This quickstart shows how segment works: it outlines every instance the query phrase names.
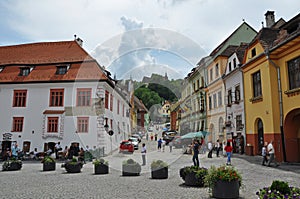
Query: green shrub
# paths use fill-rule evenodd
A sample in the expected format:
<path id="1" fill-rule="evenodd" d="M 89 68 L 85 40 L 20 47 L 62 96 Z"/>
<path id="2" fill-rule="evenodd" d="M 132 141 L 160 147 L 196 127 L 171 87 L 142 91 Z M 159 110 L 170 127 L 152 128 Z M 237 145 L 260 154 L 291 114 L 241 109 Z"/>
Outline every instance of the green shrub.
<path id="1" fill-rule="evenodd" d="M 165 162 L 161 160 L 154 160 L 151 164 L 151 169 L 154 170 L 160 169 L 163 168 L 168 168 L 168 164 Z"/>

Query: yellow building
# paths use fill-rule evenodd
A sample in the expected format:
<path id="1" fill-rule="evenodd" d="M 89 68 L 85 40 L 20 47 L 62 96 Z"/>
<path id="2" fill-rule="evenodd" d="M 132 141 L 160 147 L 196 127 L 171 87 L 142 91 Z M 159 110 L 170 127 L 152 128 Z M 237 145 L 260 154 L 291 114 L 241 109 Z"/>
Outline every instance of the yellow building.
<path id="1" fill-rule="evenodd" d="M 278 161 L 300 162 L 300 80 L 300 31 L 299 27 L 300 19 L 300 13 L 295 17 L 286 23 L 281 19 L 275 23 L 274 16 L 274 12 L 269 11 L 265 14 L 267 23 L 267 27 L 261 29 L 255 38 L 249 45 L 244 58 L 244 64 L 242 68 L 244 75 L 244 83 L 246 122 L 246 130 L 247 144 L 252 145 L 254 154 L 260 154 L 263 144 L 272 140 L 275 150 L 275 155 Z"/>

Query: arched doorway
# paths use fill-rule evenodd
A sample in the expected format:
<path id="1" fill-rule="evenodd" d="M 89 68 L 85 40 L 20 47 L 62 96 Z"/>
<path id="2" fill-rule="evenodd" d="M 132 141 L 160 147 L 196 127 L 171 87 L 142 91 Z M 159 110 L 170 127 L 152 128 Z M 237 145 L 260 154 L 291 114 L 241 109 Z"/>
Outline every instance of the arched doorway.
<path id="1" fill-rule="evenodd" d="M 261 119 L 258 119 L 257 122 L 257 129 L 258 139 L 258 143 L 257 141 L 258 145 L 257 147 L 258 154 L 261 154 L 261 151 L 264 144 L 264 132 L 263 123 Z"/>
<path id="2" fill-rule="evenodd" d="M 300 162 L 300 122 L 299 124 L 300 118 L 300 109 L 295 109 L 288 113 L 285 119 L 284 124 L 285 145 L 286 147 L 286 161 L 289 162 Z"/>

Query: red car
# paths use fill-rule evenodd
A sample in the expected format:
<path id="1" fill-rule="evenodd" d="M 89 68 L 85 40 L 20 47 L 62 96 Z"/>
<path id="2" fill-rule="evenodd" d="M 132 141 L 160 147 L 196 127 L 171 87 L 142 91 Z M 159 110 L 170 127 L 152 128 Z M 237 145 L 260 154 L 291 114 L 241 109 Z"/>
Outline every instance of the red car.
<path id="1" fill-rule="evenodd" d="M 128 152 L 133 153 L 134 151 L 134 146 L 131 141 L 127 140 L 125 140 L 120 143 L 119 152 Z"/>

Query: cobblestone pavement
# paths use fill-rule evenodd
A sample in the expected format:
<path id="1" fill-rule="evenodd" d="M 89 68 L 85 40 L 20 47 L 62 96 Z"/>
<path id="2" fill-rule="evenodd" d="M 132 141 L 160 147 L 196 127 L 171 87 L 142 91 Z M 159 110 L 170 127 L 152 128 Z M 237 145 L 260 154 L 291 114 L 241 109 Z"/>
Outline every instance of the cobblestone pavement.
<path id="1" fill-rule="evenodd" d="M 12 198 L 16 199 L 23 198 L 120 198 L 160 198 L 188 198 L 211 198 L 207 188 L 197 188 L 184 186 L 183 182 L 179 175 L 179 169 L 192 164 L 191 155 L 182 155 L 182 149 L 174 149 L 171 153 L 167 147 L 163 153 L 156 150 L 156 142 L 145 141 L 148 148 L 147 159 L 147 165 L 142 167 L 142 172 L 140 176 L 134 177 L 121 177 L 121 167 L 122 161 L 131 158 L 141 163 L 141 158 L 140 149 L 133 154 L 120 154 L 116 152 L 104 158 L 109 161 L 110 167 L 110 173 L 107 175 L 93 175 L 93 164 L 90 162 L 84 165 L 81 173 L 75 174 L 67 174 L 64 169 L 60 167 L 62 163 L 57 163 L 56 171 L 42 172 L 42 164 L 38 162 L 24 162 L 23 167 L 20 171 L 0 172 L 0 181 L 1 191 L 0 198 Z M 257 198 L 255 194 L 261 187 L 268 186 L 276 179 L 287 181 L 290 185 L 300 187 L 300 180 L 299 165 L 281 165 L 278 167 L 266 167 L 259 165 L 260 157 L 252 157 L 241 155 L 234 155 L 232 161 L 233 165 L 242 173 L 244 187 L 240 189 L 240 198 L 251 199 Z M 169 178 L 162 180 L 154 180 L 150 178 L 150 162 L 155 159 L 161 159 L 166 161 L 170 164 L 169 173 Z M 218 166 L 225 163 L 227 158 L 223 157 L 208 159 L 205 154 L 201 154 L 200 159 L 201 165 L 208 168 L 212 165 Z"/>

